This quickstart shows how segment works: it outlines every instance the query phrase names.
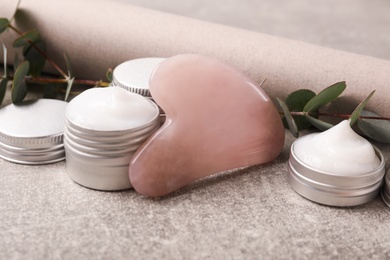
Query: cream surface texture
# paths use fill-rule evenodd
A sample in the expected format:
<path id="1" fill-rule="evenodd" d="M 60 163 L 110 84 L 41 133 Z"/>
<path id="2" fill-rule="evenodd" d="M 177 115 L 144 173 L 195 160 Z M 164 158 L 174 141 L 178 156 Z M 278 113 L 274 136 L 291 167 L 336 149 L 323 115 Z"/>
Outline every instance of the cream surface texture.
<path id="1" fill-rule="evenodd" d="M 71 59 L 75 76 L 91 79 L 103 79 L 105 73 L 109 67 L 113 68 L 126 60 L 147 57 L 170 57 L 174 55 L 186 53 L 196 53 L 216 58 L 236 67 L 258 83 L 268 79 L 262 87 L 273 100 L 277 97 L 283 98 L 293 91 L 302 88 L 308 88 L 318 92 L 333 83 L 346 80 L 348 87 L 344 95 L 348 97 L 333 105 L 333 110 L 340 112 L 351 112 L 372 90 L 377 89 L 376 94 L 368 104 L 368 108 L 384 116 L 388 116 L 390 104 L 387 100 L 390 95 L 388 84 L 390 80 L 390 61 L 325 48 L 297 41 L 284 39 L 263 34 L 211 23 L 137 7 L 128 4 L 105 0 L 62 1 L 56 0 L 22 0 L 14 24 L 23 31 L 33 28 L 38 29 L 47 43 L 49 56 L 58 61 L 63 63 L 63 51 L 67 52 Z M 13 14 L 10 9 L 17 0 L 0 2 L 0 16 Z M 0 36 L 7 46 L 11 46 L 12 42 L 16 35 L 10 32 Z M 9 48 L 9 63 L 13 61 L 13 49 Z"/>
<path id="2" fill-rule="evenodd" d="M 105 88 L 95 88 L 84 91 L 70 102 L 66 112 L 66 117 L 74 123 L 84 128 L 102 131 L 108 131 L 125 130 L 142 126 L 150 122 L 156 118 L 158 111 L 155 106 L 150 101 L 138 94 L 132 93 L 119 87 L 109 87 Z"/>
<path id="3" fill-rule="evenodd" d="M 295 154 L 301 161 L 315 169 L 332 174 L 341 175 L 356 175 L 369 173 L 377 169 L 380 165 L 380 161 L 376 154 L 372 145 L 365 139 L 354 132 L 351 128 L 348 120 L 345 120 L 325 132 L 311 134 L 301 137 L 295 142 L 294 149 Z"/>

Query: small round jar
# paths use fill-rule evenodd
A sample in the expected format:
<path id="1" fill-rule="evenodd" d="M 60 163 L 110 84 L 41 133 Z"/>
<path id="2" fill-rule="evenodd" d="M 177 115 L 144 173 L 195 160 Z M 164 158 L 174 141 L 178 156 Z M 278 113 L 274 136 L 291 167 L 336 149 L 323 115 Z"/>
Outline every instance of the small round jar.
<path id="1" fill-rule="evenodd" d="M 67 164 L 67 171 L 70 178 L 83 186 L 94 189 L 111 191 L 128 189 L 132 187 L 128 176 L 128 168 L 133 155 L 146 139 L 159 128 L 159 112 L 155 103 L 137 94 L 129 92 L 118 87 L 108 87 L 106 88 L 94 88 L 83 92 L 71 101 L 65 113 L 65 136 L 64 140 Z"/>
<path id="2" fill-rule="evenodd" d="M 16 105 L 12 104 L 0 109 L 0 157 L 11 162 L 23 164 L 35 165 L 52 163 L 60 161 L 65 159 L 65 155 L 63 142 L 64 124 L 64 114 L 68 103 L 63 101 L 50 99 L 39 99 L 35 100 L 24 101 Z"/>
<path id="3" fill-rule="evenodd" d="M 373 146 L 376 155 L 380 161 L 380 165 L 374 170 L 365 174 L 351 175 L 344 175 L 318 170 L 304 163 L 298 158 L 294 149 L 298 138 L 292 145 L 288 167 L 288 181 L 292 188 L 300 195 L 312 201 L 322 204 L 332 206 L 354 206 L 366 203 L 375 198 L 379 193 L 385 171 L 385 161 L 383 156 L 379 149 Z"/>
<path id="4" fill-rule="evenodd" d="M 137 93 L 146 97 L 151 98 L 151 95 L 149 91 L 149 79 L 154 70 L 158 64 L 165 60 L 164 58 L 141 58 L 127 61 L 117 66 L 113 71 L 113 80 L 112 84 L 115 86 L 118 86 L 127 90 L 131 92 Z"/>
<path id="5" fill-rule="evenodd" d="M 382 189 L 381 196 L 383 200 L 386 204 L 386 205 L 390 207 L 390 167 L 387 171 L 387 172 L 384 179 L 384 184 Z"/>

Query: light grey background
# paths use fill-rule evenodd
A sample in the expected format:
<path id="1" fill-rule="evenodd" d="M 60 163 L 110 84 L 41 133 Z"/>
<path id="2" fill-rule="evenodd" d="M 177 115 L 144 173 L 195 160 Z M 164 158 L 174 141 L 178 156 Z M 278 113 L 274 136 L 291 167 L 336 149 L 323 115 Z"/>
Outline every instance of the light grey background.
<path id="1" fill-rule="evenodd" d="M 202 0 L 185 1 L 179 0 L 113 0 L 137 5 L 158 10 L 246 29 L 288 38 L 304 41 L 324 46 L 377 57 L 386 59 L 390 59 L 390 1 L 384 0 L 374 0 L 370 1 L 364 0 L 282 0 L 216 0 L 212 1 Z"/>

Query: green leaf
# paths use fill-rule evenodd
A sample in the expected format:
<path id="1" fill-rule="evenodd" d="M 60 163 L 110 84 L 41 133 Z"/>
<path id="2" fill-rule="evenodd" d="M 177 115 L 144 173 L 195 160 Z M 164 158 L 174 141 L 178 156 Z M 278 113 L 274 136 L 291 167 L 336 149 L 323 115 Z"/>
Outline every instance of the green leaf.
<path id="1" fill-rule="evenodd" d="M 315 127 L 321 131 L 325 131 L 333 127 L 333 125 L 318 119 L 313 117 L 309 115 L 306 115 L 306 117 L 314 127 Z"/>
<path id="2" fill-rule="evenodd" d="M 360 115 L 361 112 L 365 106 L 369 101 L 374 94 L 375 92 L 375 90 L 374 90 L 363 100 L 353 112 L 349 118 L 351 127 L 353 125 L 354 125 Z"/>
<path id="3" fill-rule="evenodd" d="M 38 31 L 34 29 L 24 33 L 14 41 L 13 46 L 14 47 L 23 47 L 31 44 L 30 42 L 34 43 L 38 41 L 40 39 L 40 35 Z"/>
<path id="4" fill-rule="evenodd" d="M 277 99 L 277 100 L 283 112 L 287 122 L 289 129 L 294 137 L 299 137 L 299 132 L 296 124 L 285 102 L 278 98 Z"/>
<path id="5" fill-rule="evenodd" d="M 8 82 L 8 79 L 7 78 L 3 78 L 2 80 L 1 78 L 0 85 L 0 106 L 3 100 L 5 95 Z"/>
<path id="6" fill-rule="evenodd" d="M 305 89 L 301 89 L 293 92 L 286 97 L 285 102 L 289 109 L 289 111 L 299 112 L 303 111 L 304 106 L 306 105 L 309 100 L 313 98 L 316 94 L 313 91 Z M 310 127 L 311 127 L 311 123 L 302 115 L 293 115 L 293 117 L 299 131 L 306 129 Z M 287 123 L 287 122 L 285 118 L 283 118 L 283 122 L 286 127 Z"/>
<path id="7" fill-rule="evenodd" d="M 4 72 L 4 78 L 7 78 L 8 77 L 7 64 L 7 49 L 4 43 L 2 43 L 3 51 L 3 56 L 4 70 L 3 68 Z"/>
<path id="8" fill-rule="evenodd" d="M 40 76 L 41 72 L 42 72 L 45 65 L 46 60 L 44 56 L 35 48 L 30 45 L 26 45 L 24 48 L 23 53 L 25 59 L 29 61 L 30 65 L 30 67 L 29 74 L 33 76 L 34 77 L 36 77 Z M 35 44 L 41 51 L 45 52 L 46 50 L 46 45 L 43 41 L 39 40 Z"/>
<path id="9" fill-rule="evenodd" d="M 25 77 L 26 77 L 29 70 L 29 62 L 27 61 L 23 61 L 18 67 L 15 73 L 13 82 L 12 87 L 11 97 L 14 104 L 23 101 L 27 93 L 28 88 L 25 82 Z"/>
<path id="10" fill-rule="evenodd" d="M 358 118 L 357 121 L 357 125 L 360 130 L 367 136 L 377 141 L 386 143 L 390 143 L 390 121 L 386 120 L 372 119 L 368 119 Z M 361 116 L 365 116 L 380 117 L 379 115 L 373 112 L 365 110 L 362 110 L 360 114 Z"/>
<path id="11" fill-rule="evenodd" d="M 14 57 L 14 62 L 13 67 L 14 71 L 16 71 L 20 63 L 22 62 L 20 58 L 19 57 L 18 53 L 16 51 Z"/>
<path id="12" fill-rule="evenodd" d="M 113 70 L 110 68 L 109 68 L 106 73 L 106 77 L 109 82 L 112 82 L 113 80 Z"/>
<path id="13" fill-rule="evenodd" d="M 6 30 L 9 24 L 9 20 L 6 18 L 0 18 L 0 34 Z"/>
<path id="14" fill-rule="evenodd" d="M 303 110 L 305 112 L 309 112 L 318 110 L 321 107 L 331 102 L 337 98 L 345 89 L 346 85 L 345 81 L 343 81 L 334 84 L 328 87 L 323 90 L 309 101 L 305 106 Z"/>
<path id="15" fill-rule="evenodd" d="M 73 78 L 73 74 L 74 75 L 72 70 L 71 65 L 70 59 L 67 53 L 65 51 L 64 53 L 64 57 L 66 64 L 66 65 L 68 72 L 68 76 L 69 78 Z"/>
<path id="16" fill-rule="evenodd" d="M 73 78 L 68 80 L 68 84 L 67 85 L 65 97 L 64 101 L 68 101 L 67 100 L 69 96 L 69 94 L 71 90 L 73 84 L 74 78 L 73 76 Z"/>

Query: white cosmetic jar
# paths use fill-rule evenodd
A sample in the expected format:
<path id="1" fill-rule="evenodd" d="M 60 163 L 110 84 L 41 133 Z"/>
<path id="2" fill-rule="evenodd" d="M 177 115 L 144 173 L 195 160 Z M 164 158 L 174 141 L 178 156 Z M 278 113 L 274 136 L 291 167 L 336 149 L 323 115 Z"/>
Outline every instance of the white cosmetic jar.
<path id="1" fill-rule="evenodd" d="M 57 162 L 65 159 L 65 155 L 63 142 L 64 126 L 64 113 L 68 103 L 63 101 L 50 99 L 40 99 L 24 101 L 16 105 L 12 104 L 0 109 L 0 157 L 11 162 L 22 164 L 35 165 L 45 164 Z"/>
<path id="2" fill-rule="evenodd" d="M 120 87 L 132 92 L 139 94 L 146 97 L 151 98 L 151 95 L 149 89 L 149 80 L 155 69 L 166 58 L 149 57 L 145 58 L 142 58 L 130 60 L 122 63 L 115 67 L 113 71 L 113 80 L 112 85 Z"/>
<path id="3" fill-rule="evenodd" d="M 298 138 L 292 145 L 288 167 L 288 182 L 295 191 L 302 196 L 312 201 L 322 204 L 332 206 L 354 206 L 363 204 L 369 202 L 377 196 L 380 190 L 385 172 L 385 161 L 383 155 L 377 147 L 373 146 L 376 155 L 380 161 L 380 165 L 374 170 L 365 174 L 351 175 L 344 175 L 318 170 L 304 163 L 298 158 L 294 149 L 296 142 L 300 142 Z"/>
<path id="4" fill-rule="evenodd" d="M 67 172 L 71 179 L 83 186 L 93 189 L 111 191 L 128 189 L 132 187 L 128 176 L 129 164 L 135 152 L 160 126 L 158 106 L 148 99 L 136 94 L 117 87 L 108 87 L 106 88 L 96 88 L 85 91 L 73 99 L 69 104 L 65 114 L 64 146 L 65 146 Z"/>

